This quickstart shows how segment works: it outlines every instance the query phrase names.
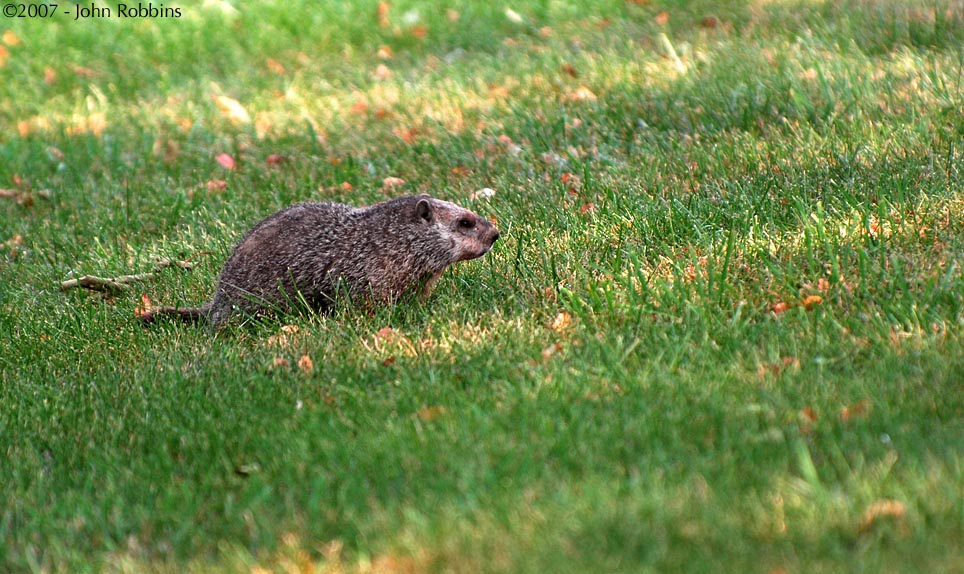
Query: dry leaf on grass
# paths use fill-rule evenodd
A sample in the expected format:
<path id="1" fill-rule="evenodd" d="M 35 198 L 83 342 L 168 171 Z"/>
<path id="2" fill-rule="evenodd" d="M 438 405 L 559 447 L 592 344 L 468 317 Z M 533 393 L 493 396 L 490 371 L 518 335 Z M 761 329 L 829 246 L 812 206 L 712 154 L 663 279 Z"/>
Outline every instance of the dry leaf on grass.
<path id="1" fill-rule="evenodd" d="M 147 294 L 141 294 L 141 300 L 135 308 L 134 313 L 135 318 L 139 318 L 148 313 L 152 310 L 152 302 Z"/>
<path id="2" fill-rule="evenodd" d="M 595 93 L 591 91 L 588 87 L 581 86 L 565 96 L 565 100 L 571 102 L 590 102 L 595 101 L 598 99 Z"/>
<path id="3" fill-rule="evenodd" d="M 280 332 L 268 337 L 265 342 L 267 346 L 275 346 L 283 348 L 289 347 L 293 338 L 300 330 L 297 325 L 289 324 L 281 327 Z"/>
<path id="4" fill-rule="evenodd" d="M 390 7 L 389 3 L 384 1 L 378 3 L 377 10 L 377 15 L 378 25 L 384 28 L 390 26 L 389 11 Z"/>
<path id="5" fill-rule="evenodd" d="M 286 69 L 281 63 L 274 59 L 268 58 L 265 63 L 269 71 L 278 75 L 282 75 L 286 73 Z"/>
<path id="6" fill-rule="evenodd" d="M 882 499 L 874 502 L 868 506 L 863 515 L 858 530 L 861 533 L 865 532 L 871 528 L 874 524 L 882 518 L 902 519 L 906 513 L 906 506 L 902 501 L 890 499 Z"/>
<path id="7" fill-rule="evenodd" d="M 365 101 L 360 100 L 354 103 L 349 110 L 349 112 L 355 115 L 363 115 L 367 113 L 369 106 Z"/>
<path id="8" fill-rule="evenodd" d="M 719 19 L 714 16 L 706 16 L 701 19 L 700 24 L 701 28 L 711 29 L 715 29 L 719 27 L 720 23 Z"/>
<path id="9" fill-rule="evenodd" d="M 792 356 L 788 356 L 782 358 L 779 362 L 773 363 L 762 363 L 758 368 L 757 372 L 760 377 L 764 377 L 768 374 L 779 375 L 788 370 L 795 372 L 800 371 L 801 363 L 798 358 Z"/>
<path id="10" fill-rule="evenodd" d="M 310 374 L 313 369 L 313 362 L 311 358 L 308 354 L 304 354 L 298 361 L 298 365 L 299 369 L 306 374 Z"/>
<path id="11" fill-rule="evenodd" d="M 11 256 L 16 256 L 19 250 L 18 248 L 23 245 L 23 236 L 18 234 L 11 237 L 2 243 L 2 248 L 6 251 L 8 251 Z"/>
<path id="12" fill-rule="evenodd" d="M 379 64 L 376 68 L 372 75 L 373 79 L 380 80 L 385 80 L 391 78 L 392 74 L 392 70 L 384 64 Z"/>
<path id="13" fill-rule="evenodd" d="M 12 47 L 18 45 L 22 42 L 17 35 L 11 30 L 7 30 L 1 35 L 0 40 L 5 44 Z"/>
<path id="14" fill-rule="evenodd" d="M 809 295 L 803 300 L 802 304 L 806 311 L 811 311 L 823 302 L 823 298 L 818 295 Z"/>
<path id="15" fill-rule="evenodd" d="M 0 189 L 0 198 L 6 198 L 15 200 L 18 204 L 24 205 L 32 203 L 27 192 L 15 189 Z"/>
<path id="16" fill-rule="evenodd" d="M 771 305 L 770 310 L 774 315 L 777 315 L 783 313 L 789 309 L 790 305 L 786 303 L 781 301 L 782 302 L 777 302 Z"/>
<path id="17" fill-rule="evenodd" d="M 208 192 L 215 193 L 219 193 L 225 190 L 227 186 L 227 182 L 224 180 L 217 179 L 206 182 L 205 186 Z"/>
<path id="18" fill-rule="evenodd" d="M 494 189 L 488 188 L 482 188 L 470 194 L 469 198 L 470 200 L 487 199 L 493 197 L 496 193 Z"/>
<path id="19" fill-rule="evenodd" d="M 215 158 L 216 162 L 224 168 L 228 170 L 234 170 L 236 166 L 236 162 L 234 158 L 230 155 L 225 153 L 220 153 Z"/>
<path id="20" fill-rule="evenodd" d="M 224 117 L 235 123 L 251 123 L 251 118 L 247 111 L 241 103 L 234 99 L 226 96 L 214 95 L 212 98 Z"/>
<path id="21" fill-rule="evenodd" d="M 560 177 L 560 181 L 564 184 L 574 186 L 580 183 L 579 177 L 569 172 L 564 172 Z"/>
<path id="22" fill-rule="evenodd" d="M 541 353 L 543 361 L 547 361 L 557 354 L 561 352 L 563 348 L 562 344 L 558 343 L 554 343 L 545 348 Z"/>
<path id="23" fill-rule="evenodd" d="M 556 332 L 560 334 L 569 329 L 572 323 L 572 318 L 570 314 L 566 312 L 559 312 L 554 318 L 551 324 L 551 328 Z"/>
<path id="24" fill-rule="evenodd" d="M 286 156 L 279 154 L 270 154 L 265 160 L 266 165 L 276 167 L 281 165 L 287 163 L 288 160 Z"/>
<path id="25" fill-rule="evenodd" d="M 446 408 L 443 406 L 427 406 L 420 409 L 416 412 L 416 416 L 422 421 L 429 422 L 437 419 L 441 416 L 446 413 Z"/>
<path id="26" fill-rule="evenodd" d="M 851 405 L 842 407 L 839 416 L 841 422 L 846 423 L 859 419 L 864 418 L 869 415 L 872 409 L 872 404 L 869 400 L 865 399 Z"/>
<path id="27" fill-rule="evenodd" d="M 415 140 L 419 132 L 417 128 L 412 127 L 406 128 L 399 126 L 395 126 L 393 129 L 393 134 L 400 138 L 405 143 L 411 145 Z"/>

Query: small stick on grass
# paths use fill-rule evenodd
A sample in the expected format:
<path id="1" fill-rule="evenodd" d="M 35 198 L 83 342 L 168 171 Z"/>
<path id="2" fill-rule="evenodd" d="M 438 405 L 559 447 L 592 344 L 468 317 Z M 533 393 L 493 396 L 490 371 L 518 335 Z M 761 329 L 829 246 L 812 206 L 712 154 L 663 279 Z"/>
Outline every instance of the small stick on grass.
<path id="1" fill-rule="evenodd" d="M 115 294 L 126 290 L 130 284 L 154 279 L 159 271 L 167 267 L 174 267 L 189 270 L 195 265 L 188 260 L 183 261 L 163 259 L 155 262 L 154 270 L 150 272 L 130 275 L 123 275 L 111 278 L 104 278 L 92 275 L 85 275 L 79 278 L 67 280 L 61 283 L 60 289 L 65 290 L 80 287 L 94 291 L 100 291 Z"/>
<path id="2" fill-rule="evenodd" d="M 682 62 L 668 37 L 665 33 L 660 33 L 659 37 L 663 47 L 666 51 L 668 56 L 674 64 L 677 69 L 680 73 L 686 73 L 686 67 Z"/>

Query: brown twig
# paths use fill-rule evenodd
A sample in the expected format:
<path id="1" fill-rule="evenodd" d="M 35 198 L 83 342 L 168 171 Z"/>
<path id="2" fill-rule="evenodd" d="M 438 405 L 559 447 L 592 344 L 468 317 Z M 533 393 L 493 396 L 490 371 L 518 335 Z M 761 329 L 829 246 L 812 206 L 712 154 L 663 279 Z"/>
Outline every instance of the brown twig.
<path id="1" fill-rule="evenodd" d="M 67 280 L 61 283 L 60 289 L 64 290 L 79 287 L 95 291 L 100 291 L 115 294 L 126 290 L 130 284 L 154 279 L 159 271 L 167 267 L 175 267 L 188 270 L 192 269 L 194 264 L 186 260 L 181 261 L 175 260 L 162 259 L 156 261 L 152 272 L 106 278 L 90 275 L 85 275 L 79 278 Z"/>

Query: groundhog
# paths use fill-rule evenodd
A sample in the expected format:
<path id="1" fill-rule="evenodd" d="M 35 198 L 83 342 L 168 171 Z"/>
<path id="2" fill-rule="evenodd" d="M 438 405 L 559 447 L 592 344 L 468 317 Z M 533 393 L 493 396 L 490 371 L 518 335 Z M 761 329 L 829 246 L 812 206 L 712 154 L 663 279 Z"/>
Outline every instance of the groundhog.
<path id="1" fill-rule="evenodd" d="M 214 328 L 219 328 L 237 311 L 250 315 L 266 312 L 286 312 L 304 305 L 319 310 L 329 309 L 336 300 L 369 301 L 391 304 L 410 293 L 428 297 L 446 267 L 454 263 L 480 257 L 488 252 L 501 233 L 485 218 L 452 203 L 423 195 L 398 198 L 361 208 L 330 202 L 306 202 L 293 205 L 269 216 L 252 227 L 234 248 L 221 272 L 212 300 L 198 308 L 161 307 L 144 313 L 139 318 L 147 324 L 160 316 L 171 316 L 193 322 L 205 320 Z"/>

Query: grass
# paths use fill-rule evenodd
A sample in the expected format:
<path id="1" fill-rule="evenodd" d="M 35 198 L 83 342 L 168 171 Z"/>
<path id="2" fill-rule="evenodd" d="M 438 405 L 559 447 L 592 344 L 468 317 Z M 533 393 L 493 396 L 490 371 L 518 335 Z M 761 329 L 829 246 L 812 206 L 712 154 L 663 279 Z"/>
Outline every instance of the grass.
<path id="1" fill-rule="evenodd" d="M 179 19 L 3 19 L 0 80 L 0 364 L 0 570 L 14 572 L 655 572 L 955 572 L 964 559 L 964 432 L 962 86 L 964 15 L 954 2 L 656 2 L 572 2 L 519 2 L 485 7 L 473 2 L 392 2 L 381 24 L 376 2 L 182 6 Z M 145 330 L 133 318 L 142 293 L 158 304 L 198 304 L 209 296 L 226 253 L 251 222 L 295 200 L 329 199 L 358 204 L 427 191 L 495 218 L 504 236 L 491 254 L 447 272 L 431 301 L 363 312 L 349 309 L 234 324 L 219 333 L 167 322 Z M 88 273 L 105 276 L 147 271 L 156 257 L 193 260 L 193 272 L 166 268 L 157 279 L 115 296 L 57 289 L 60 281 Z M 680 57 L 682 70 L 667 55 L 662 33 Z M 490 200 L 469 198 L 483 186 L 497 191 Z M 218 165 L 219 153 L 236 159 L 233 171 Z M 401 188 L 384 189 L 388 176 L 406 180 Z"/>

